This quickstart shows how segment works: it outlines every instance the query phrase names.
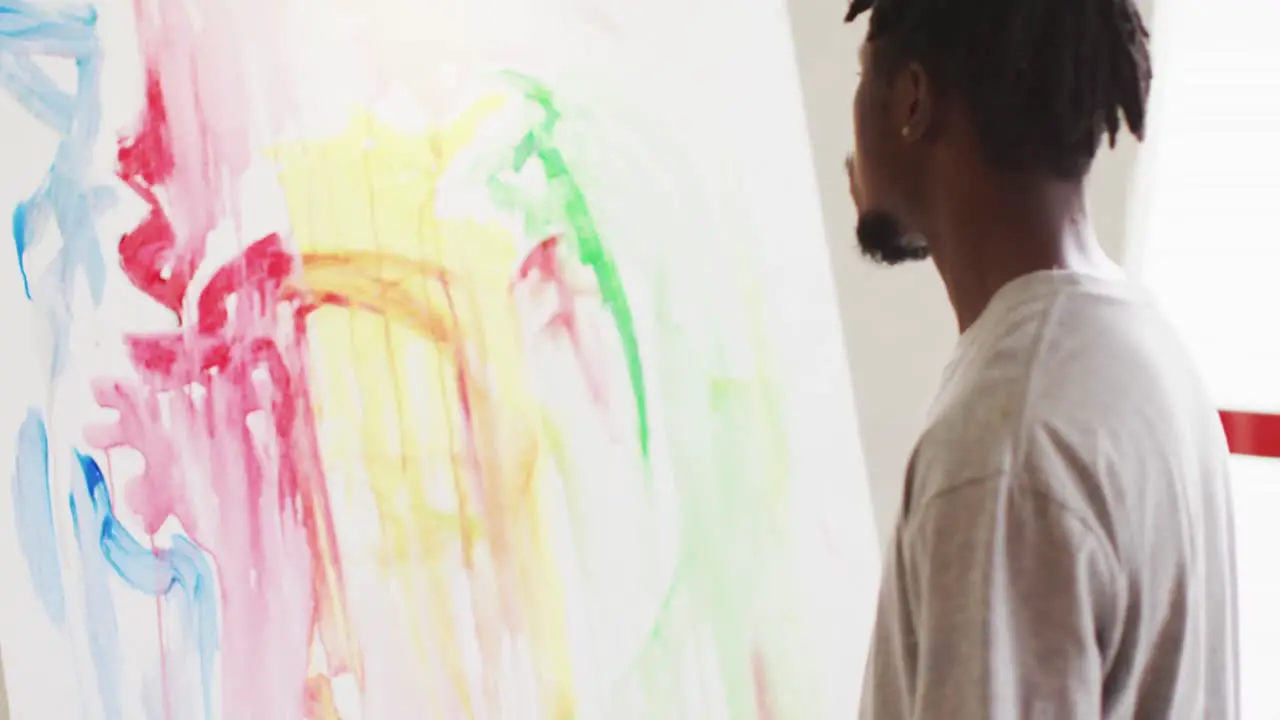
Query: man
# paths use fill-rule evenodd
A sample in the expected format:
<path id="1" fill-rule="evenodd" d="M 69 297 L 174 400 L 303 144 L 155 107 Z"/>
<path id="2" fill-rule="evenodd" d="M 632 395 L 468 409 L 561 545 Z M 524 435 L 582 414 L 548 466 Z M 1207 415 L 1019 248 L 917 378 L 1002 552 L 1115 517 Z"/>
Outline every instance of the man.
<path id="1" fill-rule="evenodd" d="M 869 719 L 983 720 L 1109 718 L 1230 720 L 1238 716 L 1236 584 L 1232 513 L 1223 430 L 1187 353 L 1147 296 L 1104 257 L 1091 232 L 1081 185 L 1104 135 L 1114 142 L 1122 121 L 1141 139 L 1151 74 L 1145 26 L 1130 0 L 855 0 L 846 19 L 871 11 L 855 105 L 856 152 L 849 166 L 860 248 L 871 258 L 889 264 L 932 257 L 944 281 L 962 333 L 928 423 L 910 462 L 899 523 L 887 559 L 861 715 Z"/>

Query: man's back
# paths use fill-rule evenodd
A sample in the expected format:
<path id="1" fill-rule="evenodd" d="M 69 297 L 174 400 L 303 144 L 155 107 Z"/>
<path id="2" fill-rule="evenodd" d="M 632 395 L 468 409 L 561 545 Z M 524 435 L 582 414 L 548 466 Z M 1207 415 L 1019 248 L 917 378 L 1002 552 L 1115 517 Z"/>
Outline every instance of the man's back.
<path id="1" fill-rule="evenodd" d="M 1234 534 L 1223 432 L 1185 350 L 1142 293 L 1123 280 L 1105 280 L 1064 272 L 1039 272 L 1006 284 L 962 338 L 927 427 L 911 463 L 900 522 L 886 571 L 864 698 L 864 718 L 1234 718 L 1238 712 Z"/>

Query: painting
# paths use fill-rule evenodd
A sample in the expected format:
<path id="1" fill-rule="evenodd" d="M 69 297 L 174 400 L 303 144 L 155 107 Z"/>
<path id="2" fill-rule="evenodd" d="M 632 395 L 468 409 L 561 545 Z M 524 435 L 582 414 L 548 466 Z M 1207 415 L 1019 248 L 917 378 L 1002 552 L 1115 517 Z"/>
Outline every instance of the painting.
<path id="1" fill-rule="evenodd" d="M 12 236 L 0 273 L 6 369 L 0 390 L 1 523 L 0 647 L 12 718 L 309 720 L 421 718 L 791 720 L 852 716 L 878 566 L 844 348 L 782 0 L 664 0 L 630 4 L 570 0 L 0 0 L 0 204 Z"/>

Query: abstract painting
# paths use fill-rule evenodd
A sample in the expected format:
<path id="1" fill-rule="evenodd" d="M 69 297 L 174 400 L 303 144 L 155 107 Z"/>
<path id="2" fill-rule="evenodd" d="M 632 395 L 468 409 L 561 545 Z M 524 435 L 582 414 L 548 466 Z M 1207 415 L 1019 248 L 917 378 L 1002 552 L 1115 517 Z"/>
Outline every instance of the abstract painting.
<path id="1" fill-rule="evenodd" d="M 877 568 L 845 358 L 782 0 L 688 0 L 622 4 L 575 0 L 0 0 L 0 132 L 5 136 L 0 201 L 13 235 L 0 280 L 6 365 L 3 403 L 0 642 L 15 720 L 467 718 L 808 719 L 852 714 Z"/>

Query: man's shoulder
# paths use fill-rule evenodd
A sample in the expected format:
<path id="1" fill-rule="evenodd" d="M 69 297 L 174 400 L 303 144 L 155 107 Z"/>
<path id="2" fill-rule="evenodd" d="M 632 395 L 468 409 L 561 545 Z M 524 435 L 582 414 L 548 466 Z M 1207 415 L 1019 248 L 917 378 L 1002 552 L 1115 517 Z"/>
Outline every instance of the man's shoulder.
<path id="1" fill-rule="evenodd" d="M 1049 418 L 1012 400 L 1013 393 L 988 396 L 970 406 L 957 405 L 955 414 L 943 413 L 923 433 L 910 462 L 904 506 L 908 513 L 933 501 L 952 495 L 951 491 L 978 485 L 996 494 L 1013 491 L 1013 496 L 1041 496 L 1079 518 L 1095 518 L 1104 512 L 1107 478 L 1109 458 L 1088 435 L 1098 429 L 1075 424 L 1073 420 Z"/>
<path id="2" fill-rule="evenodd" d="M 1004 486 L 1014 485 L 1035 490 L 1078 515 L 1097 520 L 1097 529 L 1107 534 L 1111 502 L 1144 503 L 1143 497 L 1164 493 L 1182 476 L 1217 472 L 1225 460 L 1225 445 L 1217 416 L 1194 375 L 1169 368 L 1149 368 L 1139 361 L 1110 375 L 1087 367 L 1058 367 L 1045 372 L 1032 367 L 1026 376 L 996 373 L 979 378 L 936 411 L 914 450 L 908 480 L 909 505 L 917 506 L 956 487 L 985 479 L 999 479 Z"/>
<path id="3" fill-rule="evenodd" d="M 1043 298 L 1035 309 L 993 326 L 981 346 L 972 347 L 947 379 L 912 457 L 909 493 L 917 501 L 973 479 L 1000 475 L 1019 476 L 1019 482 L 1039 482 L 1055 495 L 1097 495 L 1095 487 L 1119 468 L 1148 469 L 1178 452 L 1213 451 L 1220 426 L 1193 362 L 1174 331 L 1149 301 L 1129 291 L 1108 292 L 1075 290 Z"/>
<path id="4" fill-rule="evenodd" d="M 915 446 L 908 470 L 909 493 L 915 505 L 958 485 L 1008 472 L 1013 466 L 1023 420 L 1024 405 L 1019 388 L 1014 384 L 993 382 L 973 385 L 951 395 L 945 404 L 936 408 Z"/>

